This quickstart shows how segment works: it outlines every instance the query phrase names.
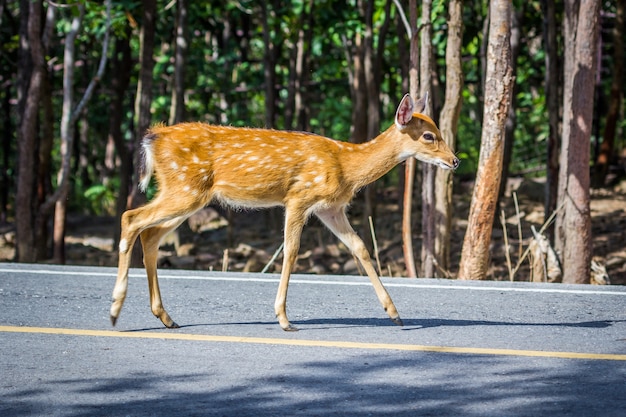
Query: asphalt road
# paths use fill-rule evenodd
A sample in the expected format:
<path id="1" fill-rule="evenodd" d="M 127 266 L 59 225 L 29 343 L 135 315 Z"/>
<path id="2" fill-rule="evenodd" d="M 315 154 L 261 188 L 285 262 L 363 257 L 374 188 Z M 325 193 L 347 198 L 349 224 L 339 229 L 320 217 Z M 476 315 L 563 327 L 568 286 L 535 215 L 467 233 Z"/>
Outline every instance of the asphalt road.
<path id="1" fill-rule="evenodd" d="M 166 330 L 150 312 L 144 271 L 132 269 L 128 297 L 116 328 L 111 327 L 108 316 L 116 269 L 0 264 L 0 416 L 513 416 L 626 416 L 626 287 L 604 287 L 434 280 L 388 279 L 384 280 L 406 326 L 395 327 L 381 308 L 366 277 L 293 276 L 288 301 L 289 318 L 301 331 L 283 333 L 272 315 L 278 276 L 269 275 L 160 270 L 160 281 L 165 307 L 181 329 Z"/>

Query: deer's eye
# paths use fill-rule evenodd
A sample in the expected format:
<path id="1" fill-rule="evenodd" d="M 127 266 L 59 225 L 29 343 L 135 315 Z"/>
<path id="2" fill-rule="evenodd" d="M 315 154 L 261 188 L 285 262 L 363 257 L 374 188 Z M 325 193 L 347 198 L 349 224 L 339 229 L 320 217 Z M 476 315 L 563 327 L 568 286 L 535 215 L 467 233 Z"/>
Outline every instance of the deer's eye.
<path id="1" fill-rule="evenodd" d="M 433 142 L 435 139 L 435 137 L 432 133 L 428 132 L 427 132 L 422 135 L 422 136 L 426 141 Z"/>

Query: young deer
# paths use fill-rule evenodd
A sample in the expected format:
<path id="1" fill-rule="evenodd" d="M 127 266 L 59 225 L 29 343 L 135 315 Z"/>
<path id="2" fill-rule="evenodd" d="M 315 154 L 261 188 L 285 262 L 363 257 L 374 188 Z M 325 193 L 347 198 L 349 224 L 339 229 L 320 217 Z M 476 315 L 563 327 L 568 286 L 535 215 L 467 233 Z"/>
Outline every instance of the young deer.
<path id="1" fill-rule="evenodd" d="M 346 143 L 307 133 L 217 126 L 199 123 L 183 123 L 169 127 L 155 125 L 144 138 L 142 146 L 144 167 L 139 188 L 145 190 L 154 172 L 159 189 L 158 194 L 145 206 L 126 211 L 121 218 L 121 234 L 118 271 L 110 313 L 112 324 L 116 323 L 126 296 L 131 249 L 139 235 L 142 243 L 145 267 L 147 272 L 152 313 L 168 328 L 178 327 L 163 307 L 156 273 L 158 249 L 161 239 L 195 212 L 213 201 L 239 208 L 285 207 L 284 243 L 283 265 L 274 308 L 280 325 L 286 331 L 298 330 L 287 319 L 286 302 L 289 279 L 299 248 L 302 229 L 309 217 L 314 214 L 353 252 L 364 268 L 384 309 L 396 325 L 403 325 L 396 308 L 374 269 L 368 251 L 349 223 L 345 211 L 357 190 L 378 179 L 399 163 L 411 157 L 449 169 L 457 168 L 459 161 L 443 140 L 435 123 L 422 113 L 428 96 L 418 100 L 416 113 L 411 97 L 406 94 L 397 110 L 394 125 L 369 142 L 361 144 Z"/>

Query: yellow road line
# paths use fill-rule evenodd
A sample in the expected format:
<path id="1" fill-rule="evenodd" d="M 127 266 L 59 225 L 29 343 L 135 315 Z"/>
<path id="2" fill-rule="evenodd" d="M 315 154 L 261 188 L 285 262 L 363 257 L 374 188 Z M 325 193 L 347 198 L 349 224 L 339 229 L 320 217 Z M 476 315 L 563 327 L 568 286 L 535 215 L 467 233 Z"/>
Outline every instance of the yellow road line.
<path id="1" fill-rule="evenodd" d="M 260 344 L 317 347 L 355 349 L 384 350 L 411 351 L 445 353 L 534 357 L 539 357 L 569 359 L 594 360 L 626 361 L 626 354 L 610 354 L 546 351 L 461 347 L 376 343 L 295 339 L 269 338 L 191 334 L 168 332 L 130 332 L 61 328 L 0 326 L 0 332 L 62 335 L 123 338 L 146 339 L 155 339 L 214 342 Z"/>

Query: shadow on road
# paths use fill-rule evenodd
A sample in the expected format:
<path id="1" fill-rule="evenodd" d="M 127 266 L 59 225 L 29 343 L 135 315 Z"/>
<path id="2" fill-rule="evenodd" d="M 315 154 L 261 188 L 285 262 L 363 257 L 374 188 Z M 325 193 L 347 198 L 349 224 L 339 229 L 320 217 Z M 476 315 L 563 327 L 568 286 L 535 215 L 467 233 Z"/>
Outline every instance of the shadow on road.
<path id="1" fill-rule="evenodd" d="M 270 355 L 276 366 L 257 370 L 254 376 L 231 378 L 228 371 L 214 366 L 214 362 L 222 360 L 221 355 L 196 362 L 197 371 L 193 373 L 177 373 L 171 368 L 146 372 L 128 371 L 125 366 L 119 365 L 119 378 L 83 378 L 42 381 L 37 390 L 16 390 L 3 396 L 0 414 L 18 417 L 35 415 L 92 416 L 278 416 L 459 416 L 516 416 L 557 415 L 580 416 L 590 415 L 617 416 L 623 411 L 624 370 L 611 362 L 597 361 L 550 360 L 539 363 L 523 358 L 518 359 L 450 354 L 415 353 L 391 356 L 387 353 L 340 356 L 329 355 L 329 359 L 280 365 L 281 350 L 277 349 Z M 232 371 L 240 364 L 232 363 Z"/>
<path id="2" fill-rule="evenodd" d="M 519 327 L 554 327 L 587 328 L 601 329 L 610 327 L 617 323 L 626 322 L 626 320 L 608 320 L 573 322 L 527 322 L 505 321 L 473 320 L 443 319 L 403 319 L 404 325 L 401 329 L 406 331 L 442 327 L 494 326 Z M 398 327 L 388 319 L 382 318 L 339 318 L 325 319 L 318 319 L 296 320 L 292 322 L 300 331 L 336 328 L 371 327 Z M 276 321 L 251 321 L 250 322 L 204 323 L 180 325 L 180 329 L 222 326 L 278 326 Z M 122 332 L 138 332 L 164 330 L 164 326 L 157 327 L 122 330 Z"/>

